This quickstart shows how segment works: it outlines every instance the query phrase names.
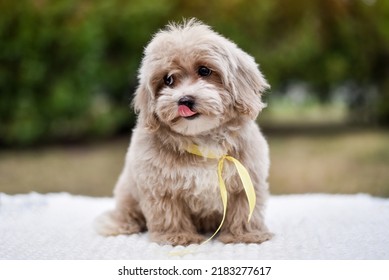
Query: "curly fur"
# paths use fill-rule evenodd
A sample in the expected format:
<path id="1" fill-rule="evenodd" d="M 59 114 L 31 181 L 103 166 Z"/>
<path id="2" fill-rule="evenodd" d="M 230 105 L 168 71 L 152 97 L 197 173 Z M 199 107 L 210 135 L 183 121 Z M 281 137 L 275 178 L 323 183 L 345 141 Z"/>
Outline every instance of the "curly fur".
<path id="1" fill-rule="evenodd" d="M 193 19 L 180 24 L 171 24 L 156 34 L 145 50 L 143 60 L 139 72 L 139 86 L 135 93 L 134 107 L 139 116 L 126 157 L 124 168 L 115 187 L 116 208 L 97 219 L 97 231 L 104 235 L 130 234 L 148 230 L 153 241 L 163 244 L 186 245 L 203 241 L 205 233 L 215 231 L 221 221 L 223 209 L 220 196 L 217 174 L 217 161 L 200 157 L 186 152 L 185 148 L 194 143 L 202 149 L 209 150 L 220 155 L 227 154 L 236 158 L 248 169 L 256 191 L 257 202 L 251 221 L 247 224 L 248 204 L 240 180 L 232 164 L 226 163 L 223 173 L 229 196 L 227 215 L 218 239 L 226 243 L 260 243 L 271 238 L 270 234 L 264 223 L 263 210 L 268 191 L 267 179 L 269 166 L 268 144 L 254 121 L 264 106 L 261 100 L 261 93 L 269 87 L 253 58 L 239 48 L 232 42 L 218 34 L 199 21 Z M 195 110 L 198 115 L 195 119 L 186 119 L 178 114 L 178 100 L 184 96 L 189 96 L 195 100 Z M 213 70 L 207 77 L 200 76 L 197 71 L 201 65 Z M 174 78 L 174 84 L 169 86 L 164 83 L 164 79 L 168 74 Z"/>

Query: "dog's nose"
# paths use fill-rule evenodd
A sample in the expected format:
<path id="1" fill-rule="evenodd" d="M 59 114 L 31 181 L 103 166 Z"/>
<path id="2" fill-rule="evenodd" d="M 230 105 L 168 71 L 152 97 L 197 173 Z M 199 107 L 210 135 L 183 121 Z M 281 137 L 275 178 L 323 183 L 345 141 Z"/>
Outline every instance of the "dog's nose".
<path id="1" fill-rule="evenodd" d="M 195 98 L 192 96 L 188 96 L 190 95 L 181 97 L 178 101 L 178 105 L 184 105 L 191 109 L 192 109 L 195 104 Z"/>

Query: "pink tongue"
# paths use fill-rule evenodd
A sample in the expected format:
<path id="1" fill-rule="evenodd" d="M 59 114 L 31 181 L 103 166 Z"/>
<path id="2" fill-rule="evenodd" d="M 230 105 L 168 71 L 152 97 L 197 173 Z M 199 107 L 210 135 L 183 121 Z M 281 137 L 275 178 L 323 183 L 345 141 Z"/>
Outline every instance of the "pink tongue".
<path id="1" fill-rule="evenodd" d="M 192 116 L 196 114 L 196 112 L 193 112 L 190 108 L 185 105 L 180 105 L 178 108 L 178 114 L 182 117 L 188 117 Z"/>

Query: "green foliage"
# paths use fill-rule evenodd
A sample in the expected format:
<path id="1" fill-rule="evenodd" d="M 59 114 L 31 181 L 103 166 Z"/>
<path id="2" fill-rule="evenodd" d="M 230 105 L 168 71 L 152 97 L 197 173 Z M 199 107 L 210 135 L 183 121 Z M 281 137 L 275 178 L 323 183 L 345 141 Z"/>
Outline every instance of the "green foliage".
<path id="1" fill-rule="evenodd" d="M 166 20 L 164 16 L 168 8 L 163 1 L 108 1 L 78 1 L 74 0 L 42 1 L 21 0 L 14 2 L 0 2 L 1 15 L 0 20 L 0 119 L 0 142 L 7 144 L 29 144 L 41 141 L 76 139 L 88 136 L 92 137 L 109 135 L 131 125 L 134 120 L 130 118 L 129 108 L 131 93 L 136 84 L 136 71 L 143 48 L 152 33 L 156 31 Z M 144 18 L 149 19 L 144 24 Z"/>
<path id="2" fill-rule="evenodd" d="M 280 89 L 295 81 L 304 81 L 325 101 L 336 87 L 349 83 L 359 88 L 350 109 L 366 107 L 366 96 L 370 92 L 379 92 L 373 104 L 377 109 L 369 111 L 372 119 L 383 122 L 389 122 L 389 85 L 387 81 L 389 74 L 389 3 L 384 0 L 360 0 L 350 1 L 328 0 L 297 0 L 293 1 L 275 0 L 186 1 L 174 0 L 85 0 L 81 1 L 73 0 L 30 0 L 8 1 L 2 0 L 0 7 L 0 143 L 28 145 L 36 142 L 108 136 L 131 126 L 135 122 L 129 107 L 132 92 L 136 85 L 137 68 L 140 62 L 143 48 L 157 30 L 171 20 L 180 20 L 184 17 L 196 17 L 214 26 L 216 30 L 234 40 L 244 49 L 254 55 L 275 90 Z M 375 87 L 375 91 L 366 90 Z"/>

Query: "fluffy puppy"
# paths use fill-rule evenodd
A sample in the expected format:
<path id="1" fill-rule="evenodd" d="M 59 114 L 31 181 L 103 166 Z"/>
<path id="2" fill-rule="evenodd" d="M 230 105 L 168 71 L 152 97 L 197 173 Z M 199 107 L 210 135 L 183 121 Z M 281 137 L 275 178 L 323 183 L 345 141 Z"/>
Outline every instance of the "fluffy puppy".
<path id="1" fill-rule="evenodd" d="M 212 233 L 217 229 L 222 219 L 223 209 L 219 188 L 216 159 L 209 159 L 186 152 L 189 145 L 196 144 L 201 151 L 208 151 L 221 156 L 227 154 L 239 160 L 248 170 L 256 192 L 256 206 L 249 224 L 247 220 L 249 210 L 245 192 L 233 163 L 226 162 L 222 173 L 228 193 L 228 207 L 225 221 L 217 238 L 225 243 L 260 243 L 269 239 L 271 235 L 264 223 L 263 210 L 268 190 L 267 180 L 269 165 L 268 144 L 254 121 L 264 105 L 261 101 L 261 93 L 269 87 L 253 58 L 239 48 L 232 42 L 213 31 L 207 26 L 193 19 L 180 24 L 171 24 L 156 34 L 144 51 L 144 57 L 139 72 L 139 85 L 135 93 L 134 104 L 138 119 L 126 157 L 124 168 L 115 187 L 116 208 L 98 217 L 97 230 L 103 235 L 131 234 L 148 230 L 152 240 L 161 244 L 184 245 L 203 242 L 205 233 Z"/>

